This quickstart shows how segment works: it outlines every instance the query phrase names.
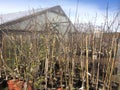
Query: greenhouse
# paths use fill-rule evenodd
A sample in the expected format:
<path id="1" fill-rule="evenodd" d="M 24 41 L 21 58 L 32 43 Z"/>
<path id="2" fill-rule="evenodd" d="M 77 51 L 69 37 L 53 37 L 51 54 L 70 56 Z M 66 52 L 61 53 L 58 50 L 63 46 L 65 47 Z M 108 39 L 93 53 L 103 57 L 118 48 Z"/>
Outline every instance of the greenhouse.
<path id="1" fill-rule="evenodd" d="M 61 37 L 63 37 L 67 38 L 69 33 L 72 32 L 76 31 L 75 27 L 74 26 L 64 12 L 60 6 L 54 6 L 54 7 L 43 9 L 44 8 L 38 9 L 25 11 L 14 13 L 7 14 L 3 15 L 0 15 L 1 19 L 0 26 L 0 45 L 2 49 L 4 55 L 3 55 L 6 60 L 11 58 L 7 58 L 12 55 L 9 54 L 9 50 L 13 44 L 12 42 L 14 42 L 15 45 L 20 45 L 20 39 L 25 39 L 25 41 L 23 40 L 25 42 L 29 44 L 36 41 L 37 39 L 39 43 L 39 40 L 42 36 L 44 32 L 44 34 L 46 33 L 47 35 L 47 31 L 50 34 L 49 32 L 55 33 L 61 35 Z M 13 62 L 12 58 L 11 61 L 12 62 Z M 7 53 L 6 51 L 7 49 Z M 11 50 L 10 51 L 11 53 Z M 13 56 L 12 57 L 13 59 Z"/>
<path id="2" fill-rule="evenodd" d="M 26 11 L 15 13 L 3 15 L 1 15 L 1 23 L 0 27 L 2 31 L 2 29 L 11 30 L 16 30 L 20 31 L 18 30 L 39 31 L 44 31 L 48 25 L 50 28 L 50 29 L 54 28 L 60 32 L 61 33 L 65 33 L 66 29 L 74 31 L 74 27 L 69 19 L 61 8 L 60 6 L 54 6 L 56 7 L 52 7 L 47 9 L 42 9 L 32 10 Z"/>

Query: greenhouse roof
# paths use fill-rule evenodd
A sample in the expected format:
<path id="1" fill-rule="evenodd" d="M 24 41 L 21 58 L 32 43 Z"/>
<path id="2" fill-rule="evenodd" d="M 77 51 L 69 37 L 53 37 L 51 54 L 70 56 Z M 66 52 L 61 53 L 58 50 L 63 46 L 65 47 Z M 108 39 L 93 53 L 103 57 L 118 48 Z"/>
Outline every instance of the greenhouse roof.
<path id="1" fill-rule="evenodd" d="M 49 8 L 38 8 L 40 9 L 35 9 L 24 11 L 17 12 L 5 14 L 1 14 L 0 17 L 1 21 L 0 19 L 0 24 L 1 24 L 13 21 L 14 20 L 20 19 L 22 17 L 28 16 L 35 13 L 43 11 Z"/>
<path id="2" fill-rule="evenodd" d="M 0 19 L 0 25 L 6 25 L 4 24 L 8 25 L 6 24 L 11 23 L 18 20 L 18 22 L 21 18 L 22 19 L 28 18 L 34 15 L 40 14 L 41 12 L 41 14 L 47 11 L 51 11 L 54 12 L 59 13 L 60 16 L 60 14 L 66 16 L 64 12 L 61 8 L 60 6 L 53 6 L 55 7 L 45 8 L 35 9 L 26 11 L 22 11 L 18 12 L 5 14 L 1 14 L 0 17 L 1 21 Z M 55 8 L 57 10 L 58 8 L 59 11 L 55 11 Z"/>
<path id="3" fill-rule="evenodd" d="M 65 33 L 66 31 L 67 29 L 67 31 L 72 30 L 72 32 L 76 30 L 76 29 L 70 20 L 64 12 L 60 6 L 53 6 L 55 7 L 46 8 L 42 9 L 44 8 L 39 9 L 24 11 L 15 13 L 11 13 L 3 15 L 0 15 L 1 20 L 0 25 L 0 29 L 3 30 L 27 30 L 31 31 L 35 30 L 38 31 L 45 30 L 46 26 L 46 24 L 48 24 L 50 29 L 54 29 L 58 30 L 62 33 Z"/>

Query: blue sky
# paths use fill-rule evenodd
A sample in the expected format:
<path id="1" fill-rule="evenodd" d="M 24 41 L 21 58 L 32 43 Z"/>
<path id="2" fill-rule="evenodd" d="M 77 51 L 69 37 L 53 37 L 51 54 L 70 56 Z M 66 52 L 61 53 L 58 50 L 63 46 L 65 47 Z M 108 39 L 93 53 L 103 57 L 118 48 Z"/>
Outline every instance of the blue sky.
<path id="1" fill-rule="evenodd" d="M 71 17 L 70 18 L 74 23 L 75 17 L 76 8 L 77 2 L 78 0 L 0 0 L 0 14 L 10 13 L 15 12 L 27 10 L 34 8 L 34 9 L 39 8 L 51 7 L 56 5 L 60 5 L 67 15 Z M 77 15 L 80 19 L 81 22 L 87 22 L 92 20 L 95 21 L 93 20 L 97 15 L 98 24 L 103 22 L 103 18 L 105 15 L 105 11 L 107 6 L 108 0 L 79 0 L 78 6 L 78 11 Z M 112 18 L 115 13 L 119 10 L 120 10 L 120 0 L 109 0 L 109 16 Z"/>
<path id="2" fill-rule="evenodd" d="M 5 13 L 3 12 L 17 11 L 17 9 L 20 10 L 24 10 L 29 8 L 33 8 L 46 7 L 57 5 L 61 5 L 63 7 L 68 5 L 72 5 L 76 6 L 76 4 L 78 0 L 0 0 L 0 12 L 1 12 Z M 79 4 L 87 5 L 91 5 L 96 6 L 100 9 L 104 10 L 106 8 L 108 1 L 109 1 L 109 8 L 120 8 L 120 0 L 83 0 L 79 0 Z M 72 7 L 68 7 L 69 9 Z"/>

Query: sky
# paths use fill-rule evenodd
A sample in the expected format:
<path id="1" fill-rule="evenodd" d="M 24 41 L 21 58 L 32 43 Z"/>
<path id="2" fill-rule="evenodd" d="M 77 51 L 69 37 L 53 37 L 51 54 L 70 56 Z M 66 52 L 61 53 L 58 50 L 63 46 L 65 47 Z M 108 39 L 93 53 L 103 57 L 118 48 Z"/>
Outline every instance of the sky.
<path id="1" fill-rule="evenodd" d="M 73 23 L 75 22 L 80 22 L 85 23 L 89 22 L 96 23 L 98 25 L 102 24 L 103 23 L 105 18 L 107 5 L 108 5 L 109 9 L 108 8 L 109 12 L 109 17 L 111 21 L 114 16 L 115 16 L 116 12 L 120 11 L 120 0 L 0 0 L 0 14 L 5 14 L 9 13 L 22 11 L 27 10 L 29 10 L 33 8 L 35 9 L 42 8 L 52 7 L 58 5 L 60 5 L 65 12 L 69 17 Z M 77 17 L 77 21 L 76 21 L 75 17 Z M 76 12 L 77 9 L 77 14 Z M 109 1 L 109 5 L 108 3 Z"/>

